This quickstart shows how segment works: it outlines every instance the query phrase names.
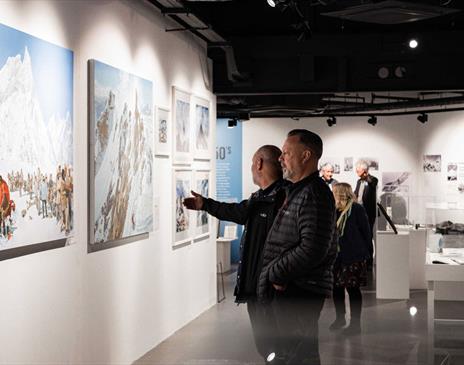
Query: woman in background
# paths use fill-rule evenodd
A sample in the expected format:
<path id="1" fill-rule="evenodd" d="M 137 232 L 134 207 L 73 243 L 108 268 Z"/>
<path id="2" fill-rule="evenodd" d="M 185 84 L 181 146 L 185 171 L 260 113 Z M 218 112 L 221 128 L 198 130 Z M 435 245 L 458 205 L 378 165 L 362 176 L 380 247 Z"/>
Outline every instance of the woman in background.
<path id="1" fill-rule="evenodd" d="M 332 330 L 340 329 L 346 325 L 345 312 L 345 289 L 348 293 L 350 305 L 351 317 L 349 326 L 343 332 L 348 335 L 361 333 L 360 319 L 361 321 L 362 295 L 360 287 L 367 285 L 367 261 L 369 258 L 369 252 L 368 248 L 371 243 L 371 235 L 369 223 L 366 212 L 362 206 L 356 202 L 356 198 L 350 185 L 346 183 L 338 183 L 333 186 L 333 192 L 335 200 L 337 212 L 337 227 L 339 238 L 339 250 L 337 259 L 334 265 L 334 281 L 333 298 L 336 311 L 336 318 L 329 328 Z"/>

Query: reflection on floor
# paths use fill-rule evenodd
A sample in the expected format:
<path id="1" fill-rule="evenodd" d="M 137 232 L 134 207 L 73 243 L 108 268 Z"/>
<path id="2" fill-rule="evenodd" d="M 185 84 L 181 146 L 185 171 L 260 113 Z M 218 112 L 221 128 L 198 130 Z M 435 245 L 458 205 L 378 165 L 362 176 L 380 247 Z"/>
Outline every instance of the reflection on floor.
<path id="1" fill-rule="evenodd" d="M 411 300 L 375 300 L 375 290 L 371 287 L 364 292 L 363 296 L 362 335 L 347 337 L 329 331 L 328 327 L 334 318 L 334 308 L 331 300 L 327 300 L 320 319 L 320 349 L 322 365 L 389 365 L 393 364 L 414 365 L 427 365 L 427 314 L 426 291 L 411 291 Z M 255 350 L 245 305 L 234 305 L 232 291 L 236 274 L 226 276 L 226 299 L 197 318 L 137 361 L 135 365 L 252 365 L 264 364 L 262 360 Z M 464 325 L 437 325 L 435 345 L 446 348 L 435 355 L 435 365 L 464 365 L 464 356 L 453 354 L 454 350 L 464 350 Z M 455 318 L 457 312 L 463 309 L 464 303 L 450 302 L 436 302 L 436 310 L 440 318 Z M 417 314 L 411 315 L 409 309 L 413 306 L 417 308 Z"/>

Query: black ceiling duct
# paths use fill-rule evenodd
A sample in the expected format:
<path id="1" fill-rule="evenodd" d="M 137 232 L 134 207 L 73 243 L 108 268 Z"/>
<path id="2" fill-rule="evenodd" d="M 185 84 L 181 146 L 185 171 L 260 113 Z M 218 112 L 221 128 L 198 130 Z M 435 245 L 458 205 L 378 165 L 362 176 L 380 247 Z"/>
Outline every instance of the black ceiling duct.
<path id="1" fill-rule="evenodd" d="M 371 3 L 358 6 L 350 7 L 346 9 L 332 12 L 322 13 L 322 15 L 354 21 L 381 24 L 403 24 L 442 16 L 458 12 L 461 10 L 444 7 L 402 1 L 390 0 L 386 0 L 376 3 Z"/>

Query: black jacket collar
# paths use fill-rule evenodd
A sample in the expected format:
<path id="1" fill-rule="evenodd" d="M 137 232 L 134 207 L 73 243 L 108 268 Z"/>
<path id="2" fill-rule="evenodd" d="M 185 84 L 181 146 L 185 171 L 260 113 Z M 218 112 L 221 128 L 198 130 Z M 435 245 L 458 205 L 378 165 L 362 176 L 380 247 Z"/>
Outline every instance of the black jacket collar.
<path id="1" fill-rule="evenodd" d="M 320 172 L 316 171 L 311 174 L 307 176 L 299 181 L 290 185 L 289 190 L 289 192 L 291 192 L 300 188 L 301 187 L 302 187 L 313 181 L 314 179 L 319 178 L 319 173 Z"/>

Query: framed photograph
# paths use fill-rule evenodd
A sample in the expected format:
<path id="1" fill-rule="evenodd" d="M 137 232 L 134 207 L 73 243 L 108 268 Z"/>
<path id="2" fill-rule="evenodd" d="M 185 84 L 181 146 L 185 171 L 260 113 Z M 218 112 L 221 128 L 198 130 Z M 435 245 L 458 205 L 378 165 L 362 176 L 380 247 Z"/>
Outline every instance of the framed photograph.
<path id="1" fill-rule="evenodd" d="M 89 67 L 89 106 L 90 132 L 89 159 L 90 164 L 89 185 L 90 198 L 89 213 L 89 242 L 88 251 L 92 252 L 117 246 L 137 240 L 139 235 L 149 233 L 153 228 L 153 89 L 152 82 L 95 60 L 89 60 Z"/>
<path id="2" fill-rule="evenodd" d="M 341 169 L 340 162 L 340 158 L 332 157 L 322 157 L 319 163 L 319 170 L 323 169 L 321 168 L 328 164 L 332 165 L 332 166 L 334 170 L 333 174 L 340 174 Z"/>
<path id="3" fill-rule="evenodd" d="M 210 103 L 208 100 L 197 97 L 193 97 L 194 105 L 194 136 L 193 140 L 194 156 L 195 159 L 207 160 L 211 160 L 211 144 Z"/>
<path id="4" fill-rule="evenodd" d="M 173 130 L 173 164 L 190 164 L 192 160 L 192 146 L 191 139 L 192 135 L 191 126 L 191 98 L 190 94 L 175 87 L 173 87 L 173 99 L 172 116 L 173 124 L 172 122 Z"/>
<path id="5" fill-rule="evenodd" d="M 368 166 L 370 171 L 378 171 L 379 169 L 379 162 L 377 158 L 373 157 L 361 157 L 356 161 L 358 162 L 361 160 L 366 162 Z"/>
<path id="6" fill-rule="evenodd" d="M 174 169 L 173 178 L 173 202 L 172 206 L 173 212 L 173 240 L 172 245 L 175 246 L 185 244 L 192 240 L 192 218 L 193 214 L 198 212 L 188 210 L 183 204 L 183 200 L 191 195 L 192 186 L 192 170 L 188 169 Z"/>
<path id="7" fill-rule="evenodd" d="M 0 76 L 1 80 L 0 105 L 2 140 L 0 151 L 0 261 L 56 248 L 71 244 L 75 226 L 73 181 L 74 175 L 73 140 L 73 76 L 74 56 L 73 51 L 45 41 L 10 27 L 0 24 L 0 40 L 1 44 L 0 63 Z"/>
<path id="8" fill-rule="evenodd" d="M 423 171 L 426 172 L 433 172 L 431 173 L 437 172 L 441 172 L 441 155 L 423 155 Z"/>
<path id="9" fill-rule="evenodd" d="M 448 163 L 447 168 L 447 180 L 451 182 L 459 180 L 458 179 L 458 164 L 456 163 Z"/>
<path id="10" fill-rule="evenodd" d="M 382 192 L 395 193 L 409 193 L 410 181 L 411 172 L 382 172 Z"/>
<path id="11" fill-rule="evenodd" d="M 210 197 L 210 172 L 205 170 L 199 170 L 194 172 L 194 191 L 200 194 L 204 197 Z M 210 217 L 206 211 L 194 211 L 195 215 L 194 224 L 194 238 L 198 238 L 200 237 L 209 235 L 209 227 Z"/>
<path id="12" fill-rule="evenodd" d="M 169 156 L 171 153 L 172 130 L 171 123 L 169 118 L 170 114 L 169 108 L 157 107 L 156 112 L 155 122 L 154 139 L 154 145 L 155 155 L 164 156 Z"/>
<path id="13" fill-rule="evenodd" d="M 353 161 L 353 157 L 344 157 L 344 170 L 345 172 L 349 172 L 353 171 L 353 165 L 354 165 Z"/>

